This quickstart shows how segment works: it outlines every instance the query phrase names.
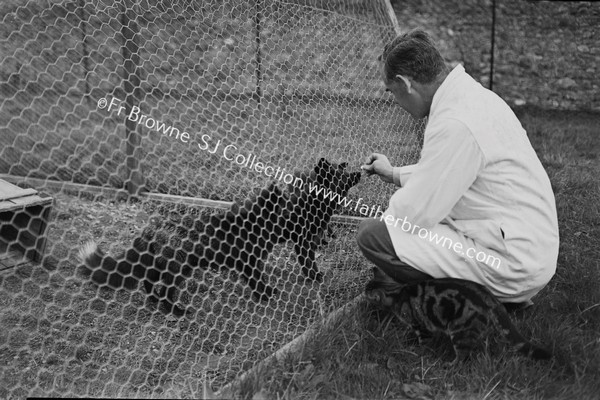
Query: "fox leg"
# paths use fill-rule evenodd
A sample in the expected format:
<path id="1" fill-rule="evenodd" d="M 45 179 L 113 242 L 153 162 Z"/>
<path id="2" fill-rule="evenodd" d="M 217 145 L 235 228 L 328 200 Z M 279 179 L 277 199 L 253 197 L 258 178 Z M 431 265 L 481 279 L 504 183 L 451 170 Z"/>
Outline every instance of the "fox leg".
<path id="1" fill-rule="evenodd" d="M 310 240 L 301 237 L 299 239 L 299 243 L 295 244 L 295 250 L 299 264 L 302 266 L 302 271 L 305 276 L 312 280 L 319 282 L 323 282 L 323 274 L 319 271 L 315 261 L 315 256 L 314 243 Z"/>

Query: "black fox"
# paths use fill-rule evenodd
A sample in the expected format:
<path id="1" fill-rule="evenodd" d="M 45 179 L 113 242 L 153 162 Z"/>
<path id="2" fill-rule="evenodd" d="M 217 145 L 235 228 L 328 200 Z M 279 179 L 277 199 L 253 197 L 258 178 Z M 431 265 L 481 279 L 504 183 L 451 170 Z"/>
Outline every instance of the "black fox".
<path id="1" fill-rule="evenodd" d="M 185 311 L 176 306 L 178 286 L 187 278 L 191 277 L 194 268 L 222 268 L 235 269 L 258 297 L 265 300 L 272 296 L 275 290 L 266 284 L 262 278 L 263 262 L 282 235 L 282 229 L 279 225 L 279 220 L 286 198 L 276 184 L 272 183 L 253 200 L 248 200 L 241 206 L 236 204 L 224 215 L 212 215 L 206 225 L 200 219 L 188 220 L 180 224 L 164 223 L 144 229 L 142 235 L 134 240 L 133 247 L 126 251 L 124 255 L 116 259 L 104 254 L 95 243 L 89 242 L 80 251 L 80 257 L 84 264 L 82 271 L 84 275 L 91 275 L 92 281 L 99 285 L 108 285 L 114 289 L 135 289 L 141 281 L 148 295 L 154 299 L 159 298 L 167 311 L 181 316 Z M 154 288 L 156 283 L 162 283 L 159 291 Z"/>
<path id="2" fill-rule="evenodd" d="M 272 250 L 275 244 L 294 240 L 296 252 L 304 274 L 311 279 L 322 280 L 322 275 L 318 270 L 314 260 L 314 252 L 320 237 L 326 229 L 338 202 L 310 192 L 306 185 L 287 196 L 273 182 L 266 188 L 262 189 L 259 195 L 241 205 L 235 204 L 225 214 L 212 216 L 206 221 L 185 217 L 182 223 L 161 222 L 144 230 L 141 236 L 135 239 L 132 247 L 117 259 L 107 256 L 92 242 L 85 245 L 80 251 L 84 275 L 90 275 L 93 282 L 100 285 L 108 285 L 114 289 L 136 289 L 141 281 L 151 299 L 159 298 L 166 311 L 180 316 L 185 312 L 176 306 L 178 286 L 186 279 L 191 277 L 195 268 L 208 269 L 235 269 L 260 300 L 268 300 L 277 291 L 263 280 L 264 261 Z M 322 158 L 310 174 L 303 175 L 307 180 L 344 197 L 350 188 L 360 180 L 360 172 L 350 174 L 344 171 L 346 164 L 335 165 Z M 154 288 L 160 282 L 160 288 Z"/>
<path id="3" fill-rule="evenodd" d="M 286 242 L 290 240 L 295 243 L 295 250 L 299 264 L 301 265 L 303 274 L 313 280 L 322 281 L 323 275 L 318 269 L 315 262 L 315 251 L 326 232 L 330 232 L 329 223 L 334 212 L 339 206 L 338 200 L 346 196 L 349 190 L 359 182 L 361 177 L 361 172 L 346 173 L 347 163 L 333 164 L 322 157 L 310 173 L 299 174 L 304 182 L 303 188 L 290 186 L 291 195 L 280 220 L 280 224 L 283 228 L 283 236 L 279 238 L 279 242 Z M 311 185 L 324 189 L 322 191 L 310 190 Z"/>

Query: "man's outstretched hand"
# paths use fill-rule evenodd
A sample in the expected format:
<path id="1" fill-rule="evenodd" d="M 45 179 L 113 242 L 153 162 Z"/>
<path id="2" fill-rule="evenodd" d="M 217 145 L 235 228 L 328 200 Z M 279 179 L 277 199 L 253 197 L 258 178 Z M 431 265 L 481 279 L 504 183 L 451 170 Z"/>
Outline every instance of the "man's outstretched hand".
<path id="1" fill-rule="evenodd" d="M 391 164 L 386 156 L 378 153 L 373 153 L 365 159 L 365 164 L 361 166 L 361 169 L 365 171 L 369 175 L 378 175 L 382 181 L 389 183 L 393 183 L 393 168 Z"/>

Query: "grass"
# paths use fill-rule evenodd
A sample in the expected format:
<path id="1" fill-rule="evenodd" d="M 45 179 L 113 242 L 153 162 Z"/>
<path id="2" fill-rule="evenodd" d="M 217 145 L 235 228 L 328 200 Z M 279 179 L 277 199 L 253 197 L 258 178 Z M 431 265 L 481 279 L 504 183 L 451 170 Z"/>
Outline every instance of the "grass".
<path id="1" fill-rule="evenodd" d="M 514 318 L 517 326 L 527 337 L 549 346 L 556 356 L 552 362 L 539 363 L 494 348 L 461 365 L 449 367 L 443 364 L 444 355 L 448 353 L 447 343 L 432 342 L 427 346 L 416 345 L 403 325 L 363 302 L 354 314 L 319 332 L 300 352 L 289 355 L 277 365 L 250 377 L 241 384 L 240 398 L 250 398 L 257 392 L 266 399 L 310 399 L 321 398 L 344 399 L 393 399 L 397 398 L 450 399 L 597 399 L 600 392 L 600 341 L 598 335 L 600 326 L 600 185 L 597 177 L 600 173 L 600 138 L 596 135 L 600 116 L 596 114 L 542 111 L 529 108 L 517 111 L 540 158 L 550 177 L 555 193 L 559 219 L 561 242 L 557 273 L 546 287 L 535 299 L 535 306 Z"/>

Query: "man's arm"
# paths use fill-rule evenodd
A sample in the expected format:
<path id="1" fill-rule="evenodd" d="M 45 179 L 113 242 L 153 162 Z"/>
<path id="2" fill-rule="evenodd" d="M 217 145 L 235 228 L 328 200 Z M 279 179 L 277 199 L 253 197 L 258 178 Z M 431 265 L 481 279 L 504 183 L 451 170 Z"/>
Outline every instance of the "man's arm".
<path id="1" fill-rule="evenodd" d="M 385 155 L 377 153 L 373 153 L 365 159 L 365 163 L 360 167 L 369 175 L 375 174 L 379 176 L 382 181 L 389 183 L 394 183 L 393 168 L 387 157 Z"/>
<path id="2" fill-rule="evenodd" d="M 426 228 L 430 228 L 440 222 L 447 217 L 452 209 L 472 184 L 485 163 L 484 155 L 469 129 L 462 122 L 450 119 L 430 127 L 423 149 L 419 163 L 410 167 L 410 180 L 400 176 L 403 187 L 397 190 L 390 200 L 387 213 L 401 219 L 405 217 L 411 224 Z M 400 173 L 405 167 L 400 167 Z"/>
<path id="3" fill-rule="evenodd" d="M 405 185 L 413 170 L 416 166 L 416 164 L 411 164 L 413 165 L 409 165 L 398 167 L 393 167 L 393 173 L 392 171 L 393 178 L 393 182 L 396 186 L 401 187 Z"/>

